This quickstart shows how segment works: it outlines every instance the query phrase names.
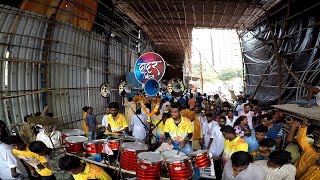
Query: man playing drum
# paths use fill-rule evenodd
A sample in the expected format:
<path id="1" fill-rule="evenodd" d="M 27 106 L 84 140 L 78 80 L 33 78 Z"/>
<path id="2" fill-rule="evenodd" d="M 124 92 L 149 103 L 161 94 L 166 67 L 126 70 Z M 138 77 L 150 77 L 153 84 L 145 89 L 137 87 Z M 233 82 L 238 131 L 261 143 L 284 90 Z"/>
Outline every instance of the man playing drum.
<path id="1" fill-rule="evenodd" d="M 128 125 L 124 115 L 120 113 L 119 112 L 119 104 L 115 102 L 111 102 L 109 106 L 110 112 L 109 116 L 108 114 L 107 117 L 107 122 L 103 122 L 102 125 L 103 123 L 106 127 L 106 132 L 124 133 L 128 131 Z"/>
<path id="2" fill-rule="evenodd" d="M 190 155 L 192 151 L 192 149 L 189 143 L 188 143 L 191 138 L 192 138 L 192 134 L 193 130 L 191 122 L 188 118 L 184 117 L 182 117 L 180 113 L 181 109 L 180 104 L 176 103 L 171 106 L 171 118 L 167 119 L 165 125 L 164 130 L 166 139 L 167 139 L 168 144 L 173 144 L 173 149 L 178 150 L 188 155 Z"/>

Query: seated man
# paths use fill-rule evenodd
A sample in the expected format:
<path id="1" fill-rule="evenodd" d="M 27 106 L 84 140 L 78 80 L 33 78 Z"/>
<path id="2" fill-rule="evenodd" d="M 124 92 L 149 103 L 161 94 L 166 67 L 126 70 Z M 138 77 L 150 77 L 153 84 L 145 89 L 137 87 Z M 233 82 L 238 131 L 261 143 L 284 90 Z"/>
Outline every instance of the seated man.
<path id="1" fill-rule="evenodd" d="M 175 103 L 171 108 L 171 118 L 167 119 L 165 125 L 164 130 L 166 139 L 167 139 L 168 144 L 173 144 L 173 149 L 177 149 L 176 150 L 180 149 L 180 151 L 188 155 L 190 155 L 192 151 L 192 149 L 189 143 L 189 142 L 192 137 L 193 128 L 192 127 L 191 121 L 185 117 L 181 116 L 180 112 L 181 110 L 179 103 Z"/>
<path id="2" fill-rule="evenodd" d="M 61 132 L 56 130 L 55 130 L 53 126 L 47 125 L 49 126 L 43 126 L 43 130 L 38 133 L 36 139 L 36 141 L 42 141 L 47 147 L 52 149 L 60 147 L 62 143 Z"/>
<path id="3" fill-rule="evenodd" d="M 227 162 L 225 165 L 222 177 L 223 180 L 264 180 L 265 178 L 264 170 L 260 167 L 252 163 L 252 158 L 249 153 L 241 151 L 240 151 L 233 153 L 231 157 L 231 161 Z"/>
<path id="4" fill-rule="evenodd" d="M 81 162 L 77 157 L 73 156 L 65 156 L 60 158 L 59 163 L 58 165 L 60 169 L 68 172 L 72 175 L 75 180 L 85 180 L 89 179 L 104 180 L 112 180 L 112 179 L 102 168 L 92 164 L 85 162 Z"/>
<path id="5" fill-rule="evenodd" d="M 31 143 L 29 147 L 25 144 L 19 136 L 9 136 L 6 142 L 12 146 L 13 146 L 13 154 L 24 161 L 25 161 L 27 166 L 31 172 L 31 175 L 35 177 L 37 176 L 37 172 L 40 175 L 42 180 L 54 180 L 56 179 L 48 163 L 46 158 L 44 157 L 45 153 L 45 151 L 40 152 L 38 147 L 36 147 L 40 144 L 38 142 L 42 143 L 45 146 L 41 141 L 36 141 Z M 31 152 L 30 148 L 34 151 L 35 148 L 38 153 L 39 151 L 39 154 L 37 153 Z"/>
<path id="6" fill-rule="evenodd" d="M 107 122 L 102 123 L 105 124 L 106 128 L 106 132 L 124 133 L 127 133 L 128 131 L 128 125 L 124 115 L 120 113 L 119 112 L 119 104 L 115 102 L 111 102 L 109 106 L 108 106 L 110 110 L 110 114 L 107 117 Z"/>

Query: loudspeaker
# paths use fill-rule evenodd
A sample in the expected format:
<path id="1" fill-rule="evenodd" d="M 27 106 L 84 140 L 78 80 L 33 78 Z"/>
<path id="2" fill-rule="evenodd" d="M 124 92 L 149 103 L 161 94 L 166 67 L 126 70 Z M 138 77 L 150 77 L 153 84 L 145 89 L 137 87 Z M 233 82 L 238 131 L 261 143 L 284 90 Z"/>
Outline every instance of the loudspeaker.
<path id="1" fill-rule="evenodd" d="M 132 90 L 132 86 L 127 84 L 127 83 L 126 81 L 122 81 L 119 85 L 118 90 L 119 95 L 123 97 L 124 97 L 130 94 Z"/>
<path id="2" fill-rule="evenodd" d="M 148 79 L 150 80 L 147 80 L 144 86 L 144 90 L 147 95 L 150 96 L 156 96 L 158 93 L 160 88 L 159 84 L 156 80 L 152 79 Z"/>
<path id="3" fill-rule="evenodd" d="M 185 90 L 185 86 L 182 80 L 177 78 L 173 78 L 175 79 L 171 79 L 168 83 L 167 89 L 169 93 L 173 96 L 181 96 L 184 92 Z"/>
<path id="4" fill-rule="evenodd" d="M 110 95 L 111 91 L 111 90 L 110 86 L 106 83 L 103 83 L 100 87 L 100 93 L 102 97 L 106 98 Z"/>

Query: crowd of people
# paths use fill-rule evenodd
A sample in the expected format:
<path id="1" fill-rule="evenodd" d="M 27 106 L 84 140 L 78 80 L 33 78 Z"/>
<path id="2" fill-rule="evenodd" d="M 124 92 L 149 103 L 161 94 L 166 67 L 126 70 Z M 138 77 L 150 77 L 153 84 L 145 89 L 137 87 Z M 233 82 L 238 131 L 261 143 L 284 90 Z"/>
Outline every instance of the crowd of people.
<path id="1" fill-rule="evenodd" d="M 208 150 L 212 158 L 216 179 L 236 180 L 313 180 L 320 179 L 320 143 L 317 139 L 309 144 L 307 134 L 308 122 L 295 120 L 283 121 L 277 111 L 265 112 L 260 109 L 258 101 L 246 96 L 239 96 L 235 105 L 223 100 L 217 94 L 211 97 L 199 94 L 195 95 L 183 96 L 176 98 L 163 97 L 160 108 L 151 116 L 151 123 L 148 122 L 147 114 L 153 106 L 152 101 L 146 105 L 146 111 L 142 109 L 141 105 L 129 99 L 125 104 L 125 114 L 120 113 L 120 105 L 115 102 L 110 103 L 106 109 L 106 113 L 100 123 L 94 114 L 92 107 L 84 107 L 82 125 L 88 139 L 93 140 L 99 138 L 99 133 L 103 128 L 105 132 L 132 135 L 137 141 L 149 143 L 151 149 L 159 152 L 171 150 L 178 150 L 187 155 L 197 150 Z M 35 124 L 29 124 L 25 118 L 24 130 L 26 133 L 21 136 L 9 136 L 3 122 L 0 123 L 0 179 L 23 179 L 27 177 L 39 177 L 43 180 L 51 180 L 56 179 L 54 172 L 48 161 L 48 155 L 55 149 L 62 146 L 61 132 L 53 125 L 40 126 L 38 132 L 34 133 Z M 76 179 L 100 179 L 107 180 L 111 178 L 101 167 L 82 161 L 73 156 L 64 156 L 59 159 L 58 165 L 61 171 L 67 171 Z M 288 142 L 297 142 L 301 150 L 301 157 L 293 159 L 294 150 L 283 147 L 283 130 L 282 123 L 290 123 L 291 128 L 287 138 Z M 194 168 L 194 179 L 200 179 L 200 172 L 199 168 Z"/>

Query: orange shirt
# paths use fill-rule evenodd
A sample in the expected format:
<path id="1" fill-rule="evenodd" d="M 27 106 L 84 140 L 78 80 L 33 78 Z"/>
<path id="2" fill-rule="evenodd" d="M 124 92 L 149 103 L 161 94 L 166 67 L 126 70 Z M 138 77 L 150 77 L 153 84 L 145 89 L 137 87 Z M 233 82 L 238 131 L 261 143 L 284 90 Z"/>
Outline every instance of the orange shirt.
<path id="1" fill-rule="evenodd" d="M 306 137 L 307 128 L 304 128 L 300 127 L 297 134 L 296 139 L 301 148 L 303 152 L 300 159 L 295 163 L 297 170 L 296 178 L 298 179 L 304 175 L 310 167 L 315 165 L 316 159 L 320 157 L 320 153 L 317 153 L 313 147 L 307 141 L 307 135 Z"/>

